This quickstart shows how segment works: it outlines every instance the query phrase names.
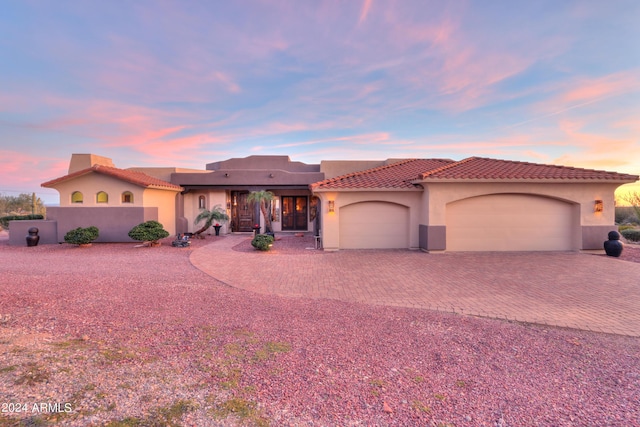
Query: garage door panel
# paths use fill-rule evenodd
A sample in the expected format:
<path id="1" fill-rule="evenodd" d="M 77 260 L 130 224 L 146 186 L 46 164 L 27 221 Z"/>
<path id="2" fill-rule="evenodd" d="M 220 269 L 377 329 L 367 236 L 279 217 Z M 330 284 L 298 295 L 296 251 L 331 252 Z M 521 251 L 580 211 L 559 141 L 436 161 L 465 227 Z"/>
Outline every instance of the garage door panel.
<path id="1" fill-rule="evenodd" d="M 553 199 L 527 195 L 507 194 L 476 197 L 460 201 L 447 205 L 447 250 L 456 251 L 516 251 L 539 250 L 575 250 L 573 235 L 575 228 L 574 208 L 571 204 Z"/>
<path id="2" fill-rule="evenodd" d="M 407 207 L 391 203 L 381 202 L 364 202 L 345 206 L 340 209 L 340 248 L 346 249 L 381 248 L 408 248 L 408 227 L 409 215 Z"/>

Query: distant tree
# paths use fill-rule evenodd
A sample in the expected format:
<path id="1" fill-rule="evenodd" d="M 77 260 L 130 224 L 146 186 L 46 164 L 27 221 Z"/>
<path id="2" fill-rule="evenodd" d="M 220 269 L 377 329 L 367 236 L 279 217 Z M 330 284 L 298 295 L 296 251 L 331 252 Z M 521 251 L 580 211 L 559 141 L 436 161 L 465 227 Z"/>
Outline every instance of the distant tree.
<path id="1" fill-rule="evenodd" d="M 37 197 L 35 193 L 30 194 L 26 193 L 22 193 L 17 196 L 12 196 L 0 195 L 0 216 L 3 214 L 39 214 L 43 215 L 46 213 L 46 209 L 41 199 Z"/>
<path id="2" fill-rule="evenodd" d="M 250 203 L 259 203 L 260 209 L 265 219 L 265 233 L 273 233 L 271 218 L 269 214 L 269 209 L 270 203 L 276 196 L 270 191 L 261 190 L 259 191 L 253 191 L 248 195 L 247 200 Z"/>
<path id="3" fill-rule="evenodd" d="M 620 199 L 627 203 L 631 205 L 637 217 L 640 221 L 640 191 L 634 191 L 619 196 Z"/>

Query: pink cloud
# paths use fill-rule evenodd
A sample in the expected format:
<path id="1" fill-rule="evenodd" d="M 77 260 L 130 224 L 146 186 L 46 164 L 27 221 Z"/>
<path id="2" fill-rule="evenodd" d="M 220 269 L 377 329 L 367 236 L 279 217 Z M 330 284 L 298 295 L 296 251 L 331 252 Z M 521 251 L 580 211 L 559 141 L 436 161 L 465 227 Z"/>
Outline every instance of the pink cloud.
<path id="1" fill-rule="evenodd" d="M 12 150 L 0 150 L 0 182 L 4 183 L 3 187 L 12 190 L 31 192 L 41 192 L 41 183 L 67 174 L 68 164 L 68 159 L 59 159 Z"/>
<path id="2" fill-rule="evenodd" d="M 607 75 L 599 78 L 591 79 L 582 79 L 570 83 L 570 87 L 558 97 L 560 101 L 568 104 L 597 100 L 633 91 L 640 89 L 640 81 L 637 71 L 628 71 Z"/>
<path id="3" fill-rule="evenodd" d="M 371 9 L 372 0 L 364 0 L 363 3 L 360 14 L 359 18 L 358 23 L 361 24 L 365 22 L 369 13 L 370 7 Z"/>

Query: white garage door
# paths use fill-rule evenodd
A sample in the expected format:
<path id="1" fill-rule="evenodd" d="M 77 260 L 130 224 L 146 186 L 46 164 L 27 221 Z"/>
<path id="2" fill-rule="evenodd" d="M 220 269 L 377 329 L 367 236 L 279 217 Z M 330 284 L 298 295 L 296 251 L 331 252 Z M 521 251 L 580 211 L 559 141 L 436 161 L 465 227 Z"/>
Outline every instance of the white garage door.
<path id="1" fill-rule="evenodd" d="M 446 210 L 446 249 L 452 251 L 526 251 L 571 250 L 578 249 L 575 235 L 577 216 L 574 206 L 568 203 L 548 198 L 517 194 L 499 194 L 471 198 L 448 204 Z"/>
<path id="2" fill-rule="evenodd" d="M 409 248 L 409 211 L 407 207 L 391 203 L 381 202 L 363 202 L 342 207 L 339 211 L 340 219 L 340 249 L 356 249 Z"/>

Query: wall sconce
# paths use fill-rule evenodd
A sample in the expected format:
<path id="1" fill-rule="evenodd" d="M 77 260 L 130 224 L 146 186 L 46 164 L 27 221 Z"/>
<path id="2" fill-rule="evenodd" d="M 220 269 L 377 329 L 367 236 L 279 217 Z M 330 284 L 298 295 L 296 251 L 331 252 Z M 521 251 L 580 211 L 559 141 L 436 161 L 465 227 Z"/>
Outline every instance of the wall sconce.
<path id="1" fill-rule="evenodd" d="M 329 200 L 328 203 L 328 212 L 330 213 L 334 213 L 335 211 L 335 201 L 333 200 Z"/>
<path id="2" fill-rule="evenodd" d="M 227 201 L 226 205 L 226 209 L 229 210 L 230 210 L 231 206 L 231 202 L 229 201 Z"/>
<path id="3" fill-rule="evenodd" d="M 603 212 L 603 206 L 604 208 L 603 201 L 604 200 L 595 200 L 594 205 L 594 212 Z"/>

